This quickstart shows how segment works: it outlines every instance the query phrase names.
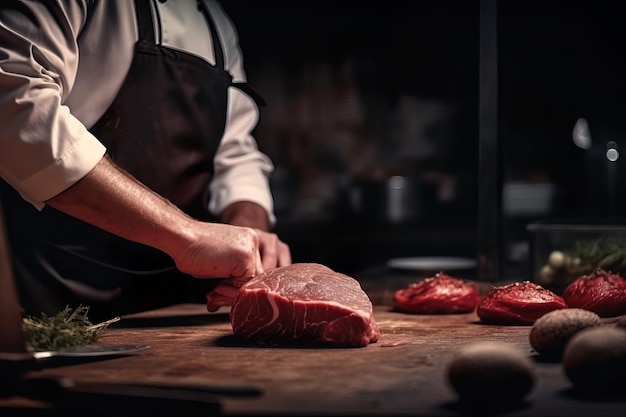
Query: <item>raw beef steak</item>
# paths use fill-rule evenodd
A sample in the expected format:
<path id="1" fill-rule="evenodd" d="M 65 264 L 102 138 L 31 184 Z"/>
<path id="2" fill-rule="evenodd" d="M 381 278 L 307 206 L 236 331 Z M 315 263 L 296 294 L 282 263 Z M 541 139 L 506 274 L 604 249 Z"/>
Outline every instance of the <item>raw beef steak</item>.
<path id="1" fill-rule="evenodd" d="M 602 317 L 607 317 L 618 316 L 626 313 L 626 280 L 619 274 L 599 268 L 591 274 L 581 276 L 568 285 L 565 289 L 562 296 L 569 308 L 579 308 L 591 311 Z"/>
<path id="2" fill-rule="evenodd" d="M 405 288 L 395 291 L 393 299 L 393 303 L 396 310 L 401 312 L 419 314 L 442 314 L 465 313 L 472 312 L 480 301 L 480 296 L 476 285 L 470 282 L 457 278 L 453 277 L 441 272 L 432 277 L 426 278 Z"/>
<path id="3" fill-rule="evenodd" d="M 566 308 L 566 304 L 562 297 L 538 284 L 527 281 L 513 283 L 492 289 L 477 305 L 476 312 L 481 321 L 491 324 L 518 325 L 532 325 L 538 318 L 551 311 Z"/>
<path id="4" fill-rule="evenodd" d="M 379 340 L 380 332 L 373 315 L 373 307 L 370 299 L 356 280 L 320 264 L 310 263 L 297 263 L 268 271 L 250 280 L 241 287 L 233 303 L 230 313 L 230 319 L 234 334 L 248 341 L 263 344 L 290 344 L 321 345 L 335 347 L 362 347 Z"/>

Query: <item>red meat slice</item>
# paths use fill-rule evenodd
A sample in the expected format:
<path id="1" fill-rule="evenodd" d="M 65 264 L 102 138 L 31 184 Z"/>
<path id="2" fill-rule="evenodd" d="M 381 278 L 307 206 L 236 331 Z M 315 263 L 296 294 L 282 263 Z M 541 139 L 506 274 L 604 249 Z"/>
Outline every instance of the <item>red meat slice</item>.
<path id="1" fill-rule="evenodd" d="M 626 281 L 621 275 L 601 269 L 598 269 L 589 275 L 584 275 L 578 278 L 568 285 L 565 289 L 562 296 L 569 308 L 580 308 L 594 312 L 602 317 L 611 317 L 626 314 Z"/>
<path id="2" fill-rule="evenodd" d="M 268 271 L 250 280 L 240 288 L 230 311 L 230 319 L 234 334 L 248 341 L 263 344 L 295 344 L 322 345 L 332 347 L 362 347 L 379 340 L 380 332 L 373 315 L 373 307 L 370 299 L 356 280 L 322 265 L 313 263 L 297 263 Z"/>
<path id="3" fill-rule="evenodd" d="M 422 314 L 439 314 L 468 313 L 473 311 L 480 300 L 480 296 L 477 287 L 472 283 L 456 278 L 450 276 L 440 271 L 433 277 L 429 277 L 417 283 L 412 284 L 407 288 L 397 290 L 394 294 L 394 308 L 398 311 L 407 313 Z"/>
<path id="4" fill-rule="evenodd" d="M 521 325 L 533 324 L 539 317 L 551 311 L 568 307 L 562 297 L 538 284 L 527 281 L 513 283 L 492 289 L 478 304 L 476 310 L 478 317 L 484 322 L 490 324 Z"/>

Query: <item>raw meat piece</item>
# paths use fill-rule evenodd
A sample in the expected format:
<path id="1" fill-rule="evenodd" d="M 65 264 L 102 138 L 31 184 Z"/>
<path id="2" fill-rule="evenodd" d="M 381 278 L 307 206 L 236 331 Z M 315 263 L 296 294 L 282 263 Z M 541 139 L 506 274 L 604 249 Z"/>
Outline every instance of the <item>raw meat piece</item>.
<path id="1" fill-rule="evenodd" d="M 362 347 L 379 340 L 380 332 L 373 315 L 373 306 L 368 296 L 362 289 L 358 281 L 346 275 L 334 271 L 324 265 L 313 263 L 296 263 L 291 265 L 277 268 L 253 278 L 240 288 L 230 311 L 230 319 L 234 334 L 248 341 L 264 344 L 294 344 L 321 345 L 333 347 Z"/>
<path id="2" fill-rule="evenodd" d="M 481 321 L 491 324 L 520 325 L 531 325 L 541 316 L 551 311 L 559 309 L 566 308 L 566 304 L 562 297 L 551 291 L 535 283 L 527 281 L 513 283 L 492 289 L 479 303 L 476 309 L 477 314 Z"/>
<path id="3" fill-rule="evenodd" d="M 397 290 L 394 294 L 394 306 L 396 310 L 407 313 L 426 314 L 439 314 L 468 313 L 473 311 L 480 300 L 480 296 L 477 287 L 472 283 L 456 278 L 450 276 L 440 271 L 433 277 L 429 277 L 417 283 L 412 284 L 407 288 Z"/>
<path id="4" fill-rule="evenodd" d="M 626 280 L 618 274 L 613 273 L 602 269 L 598 269 L 591 274 L 581 276 L 568 285 L 565 289 L 562 296 L 569 308 L 580 308 L 594 312 L 602 317 L 611 317 L 626 314 Z"/>

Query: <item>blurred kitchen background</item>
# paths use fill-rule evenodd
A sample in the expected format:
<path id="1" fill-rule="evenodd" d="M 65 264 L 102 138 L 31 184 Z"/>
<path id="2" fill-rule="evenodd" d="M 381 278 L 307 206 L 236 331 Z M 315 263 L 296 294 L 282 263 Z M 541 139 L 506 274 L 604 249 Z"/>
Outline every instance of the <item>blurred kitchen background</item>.
<path id="1" fill-rule="evenodd" d="M 250 83 L 267 99 L 256 134 L 261 148 L 272 157 L 277 169 L 272 179 L 278 222 L 276 230 L 290 245 L 295 262 L 321 262 L 349 275 L 386 262 L 391 258 L 419 256 L 456 256 L 476 258 L 481 248 L 481 225 L 494 221 L 500 235 L 495 237 L 502 279 L 529 279 L 529 238 L 526 226 L 533 221 L 554 218 L 617 218 L 626 210 L 623 161 L 606 159 L 607 148 L 622 151 L 625 138 L 623 41 L 626 29 L 619 2 L 599 1 L 546 2 L 540 1 L 451 0 L 362 2 L 340 1 L 295 2 L 226 0 L 222 3 L 238 27 Z M 480 146 L 485 110 L 496 116 L 493 130 L 497 136 L 497 166 L 488 167 L 498 184 L 496 211 L 479 209 Z M 485 85 L 478 82 L 486 66 L 495 69 L 496 105 L 486 108 Z M 490 56 L 483 48 L 490 42 L 498 47 Z M 484 26 L 492 24 L 497 30 L 485 36 Z"/>

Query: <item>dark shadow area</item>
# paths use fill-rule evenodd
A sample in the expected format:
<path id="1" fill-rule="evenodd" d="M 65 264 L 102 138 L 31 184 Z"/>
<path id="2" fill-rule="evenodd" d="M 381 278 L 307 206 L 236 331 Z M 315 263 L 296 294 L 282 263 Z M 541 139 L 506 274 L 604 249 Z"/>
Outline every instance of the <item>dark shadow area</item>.
<path id="1" fill-rule="evenodd" d="M 532 354 L 531 359 L 538 363 L 555 364 L 559 364 L 562 360 L 562 355 L 550 355 Z"/>
<path id="2" fill-rule="evenodd" d="M 307 344 L 306 342 L 298 342 L 298 341 L 291 343 L 287 342 L 273 343 L 258 343 L 245 341 L 241 337 L 234 335 L 228 335 L 219 338 L 216 340 L 215 345 L 223 347 L 232 347 L 253 348 L 290 349 L 315 350 L 319 351 L 324 350 L 333 350 L 358 349 L 362 349 L 365 347 L 335 347 L 324 345 Z"/>
<path id="3" fill-rule="evenodd" d="M 152 415 L 159 416 L 179 413 L 184 409 L 184 415 L 204 415 L 217 416 L 222 414 L 222 408 L 218 397 L 210 393 L 199 390 L 187 389 L 178 389 L 174 387 L 142 386 L 118 386 L 114 384 L 95 384 L 86 388 L 66 387 L 62 381 L 54 379 L 34 379 L 16 380 L 12 392 L 6 394 L 32 399 L 41 402 L 34 408 L 3 408 L 3 412 L 7 412 L 12 416 L 75 416 L 88 414 L 92 416 L 109 416 L 113 413 L 122 413 L 126 415 L 129 411 L 140 410 L 140 415 Z M 258 391 L 253 394 L 258 395 Z"/>
<path id="4" fill-rule="evenodd" d="M 608 401 L 613 402 L 617 402 L 622 404 L 626 403 L 626 385 L 622 385 L 600 391 L 588 391 L 572 387 L 562 391 L 558 394 L 569 399 L 574 399 L 589 402 L 604 402 Z"/>
<path id="5" fill-rule="evenodd" d="M 503 413 L 509 413 L 523 410 L 529 408 L 531 403 L 523 399 L 517 400 L 508 399 L 505 401 L 500 401 L 494 396 L 491 400 L 480 403 L 459 400 L 454 402 L 443 403 L 440 408 L 444 410 L 456 413 L 463 416 L 482 417 L 494 416 Z"/>

